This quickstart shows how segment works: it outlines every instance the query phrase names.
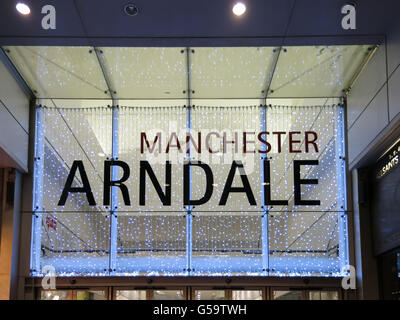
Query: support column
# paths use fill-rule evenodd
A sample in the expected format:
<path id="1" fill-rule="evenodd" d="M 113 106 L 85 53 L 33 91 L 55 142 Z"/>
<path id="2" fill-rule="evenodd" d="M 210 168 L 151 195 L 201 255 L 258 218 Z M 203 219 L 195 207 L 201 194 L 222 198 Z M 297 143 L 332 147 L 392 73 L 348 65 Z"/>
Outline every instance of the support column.
<path id="1" fill-rule="evenodd" d="M 192 272 L 192 230 L 193 218 L 192 214 L 193 206 L 186 206 L 186 267 L 186 271 L 189 276 Z M 191 93 L 190 72 L 190 55 L 192 51 L 190 48 L 186 48 L 186 61 L 187 83 L 187 89 L 186 87 L 187 95 L 186 120 L 186 132 L 191 134 L 191 130 L 192 124 L 191 125 L 192 116 Z M 192 171 L 190 166 L 189 168 L 189 199 L 191 199 L 192 193 Z M 191 161 L 191 149 L 189 144 L 188 152 L 186 156 L 186 161 Z"/>
<path id="2" fill-rule="evenodd" d="M 30 267 L 32 275 L 37 275 L 41 273 L 40 256 L 41 258 L 41 239 L 42 211 L 44 210 L 43 205 L 43 178 L 44 174 L 43 170 L 44 164 L 44 134 L 43 129 L 44 121 L 43 110 L 41 106 L 35 108 L 36 121 L 35 130 L 35 140 L 34 163 L 34 178 L 33 201 L 33 206 L 32 210 L 33 214 L 33 219 L 31 237 L 32 235 L 31 258 Z"/>
<path id="3" fill-rule="evenodd" d="M 338 216 L 339 248 L 340 271 L 349 264 L 348 234 L 347 211 L 347 201 L 346 178 L 346 169 L 345 138 L 344 127 L 345 129 L 344 114 L 344 107 L 338 107 L 336 120 L 336 131 L 337 135 L 336 140 L 336 157 L 338 162 L 337 166 L 337 183 L 338 191 L 337 195 Z"/>
<path id="4" fill-rule="evenodd" d="M 106 67 L 106 62 L 103 55 L 103 51 L 97 47 L 93 47 L 93 49 L 100 67 L 106 84 L 108 89 L 108 93 L 112 101 L 112 149 L 111 160 L 118 160 L 118 144 L 119 112 L 119 107 L 114 84 L 112 83 L 112 79 L 108 73 L 109 68 Z M 110 224 L 110 236 L 109 259 L 108 275 L 115 275 L 116 271 L 117 249 L 118 225 L 118 193 L 116 187 L 112 186 L 111 189 L 111 204 L 109 212 Z M 112 180 L 118 180 L 118 168 L 114 166 L 112 167 L 111 176 Z"/>
<path id="5" fill-rule="evenodd" d="M 109 262 L 109 275 L 116 275 L 117 246 L 118 228 L 118 191 L 117 187 L 113 186 L 111 188 L 111 205 L 109 214 L 110 220 L 110 239 Z M 118 143 L 119 113 L 119 109 L 118 105 L 115 105 L 113 100 L 112 113 L 112 160 L 114 161 L 118 160 Z M 118 179 L 118 167 L 112 166 L 111 177 L 114 181 Z"/>
<path id="6" fill-rule="evenodd" d="M 264 153 L 261 154 L 261 159 L 260 163 L 262 175 L 261 188 L 261 192 L 262 214 L 261 213 L 262 221 L 262 228 L 261 232 L 262 244 L 262 271 L 264 275 L 269 276 L 269 244 L 268 221 L 269 215 L 268 210 L 268 206 L 264 205 L 265 201 L 264 194 L 264 166 L 263 164 L 264 160 L 268 156 Z M 266 131 L 266 105 L 262 105 L 260 112 L 260 125 L 261 131 Z M 265 150 L 265 144 L 261 147 Z"/>

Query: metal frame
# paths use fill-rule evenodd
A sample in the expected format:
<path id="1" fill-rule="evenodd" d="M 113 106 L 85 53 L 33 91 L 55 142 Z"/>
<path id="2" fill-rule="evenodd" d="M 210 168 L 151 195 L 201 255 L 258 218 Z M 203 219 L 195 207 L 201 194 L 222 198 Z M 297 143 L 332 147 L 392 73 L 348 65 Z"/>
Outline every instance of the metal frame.
<path id="1" fill-rule="evenodd" d="M 31 250 L 30 269 L 33 274 L 41 274 L 40 264 L 41 242 L 41 227 L 42 221 L 43 199 L 43 182 L 44 160 L 44 145 L 43 122 L 44 122 L 42 109 L 39 107 L 35 107 L 35 137 L 34 146 L 35 144 L 34 153 L 34 170 L 33 174 L 34 178 L 33 183 L 32 222 L 31 237 Z"/>
<path id="2" fill-rule="evenodd" d="M 112 101 L 112 141 L 111 160 L 115 161 L 118 160 L 119 124 L 119 110 L 118 101 L 116 97 L 116 92 L 112 87 L 111 79 L 108 74 L 105 61 L 103 55 L 103 51 L 93 46 L 93 50 L 95 54 L 104 78 L 107 88 L 108 93 L 111 97 Z M 111 190 L 111 197 L 110 208 L 107 216 L 110 220 L 110 238 L 109 261 L 108 275 L 116 275 L 117 248 L 118 230 L 118 191 L 116 187 L 112 185 Z M 111 180 L 117 180 L 118 176 L 118 168 L 113 165 L 111 173 Z"/>
<path id="3" fill-rule="evenodd" d="M 349 265 L 349 252 L 348 235 L 347 206 L 348 206 L 347 201 L 346 174 L 346 160 L 347 156 L 346 154 L 345 125 L 344 118 L 345 107 L 343 106 L 338 109 L 339 113 L 336 123 L 336 129 L 337 133 L 336 142 L 336 155 L 338 164 L 337 167 L 337 173 L 338 195 L 337 202 L 341 211 L 338 212 L 339 249 L 339 259 L 341 263 L 341 271 Z M 347 101 L 343 100 L 343 104 Z"/>
<path id="4" fill-rule="evenodd" d="M 14 77 L 21 88 L 30 99 L 35 99 L 35 94 L 27 84 L 10 59 L 7 55 L 2 47 L 0 47 L 0 59 L 8 69 Z"/>
<path id="5" fill-rule="evenodd" d="M 269 275 L 270 270 L 269 265 L 269 210 L 268 206 L 262 205 L 262 215 L 261 214 L 262 223 L 261 227 L 262 237 L 262 271 L 265 275 Z M 269 157 L 263 152 L 260 159 L 260 163 L 262 179 L 260 187 L 261 197 L 262 204 L 265 203 L 263 186 L 264 178 L 264 159 Z M 261 106 L 260 121 L 260 126 L 261 131 L 266 131 L 266 105 Z"/>
<path id="6" fill-rule="evenodd" d="M 36 275 L 40 274 L 40 265 L 41 235 L 42 193 L 43 184 L 42 179 L 35 179 L 34 198 L 34 221 L 32 225 L 32 237 L 31 268 L 32 272 Z M 101 50 L 95 47 L 93 47 L 97 59 L 108 88 L 108 92 L 112 100 L 112 160 L 118 160 L 118 140 L 119 112 L 118 101 L 109 76 L 107 72 L 106 64 Z M 107 273 L 111 276 L 116 274 L 117 249 L 118 227 L 118 192 L 117 188 L 111 187 L 111 205 L 108 211 L 108 216 L 110 219 L 110 235 L 109 264 Z M 191 67 L 191 54 L 195 54 L 195 50 L 188 47 L 180 52 L 185 55 L 187 82 L 185 93 L 186 93 L 186 126 L 187 132 L 191 133 L 192 108 Z M 282 46 L 278 47 L 272 63 L 272 72 L 268 74 L 266 85 L 261 99 L 260 124 L 260 129 L 266 132 L 266 105 L 267 99 L 279 99 L 278 97 L 268 98 L 270 92 L 270 88 L 279 59 L 282 50 Z M 35 156 L 35 175 L 43 176 L 43 150 L 44 142 L 42 126 L 43 126 L 42 114 L 38 108 L 36 114 L 36 141 Z M 269 248 L 268 225 L 269 211 L 267 206 L 262 206 L 261 210 L 262 228 L 262 271 L 264 275 L 268 276 L 270 272 L 269 265 Z M 185 206 L 186 216 L 186 269 L 184 270 L 189 276 L 193 273 L 192 262 L 192 231 L 193 225 L 192 206 Z M 342 191 L 339 194 L 346 192 L 346 181 L 345 166 L 339 166 L 338 173 L 341 183 L 338 183 Z M 340 119 L 337 125 L 340 129 L 340 141 L 345 138 L 343 113 L 341 113 Z M 341 243 L 340 248 L 347 248 L 340 260 L 348 262 L 348 246 L 347 239 L 344 239 L 346 243 Z M 342 220 L 347 209 L 345 197 L 341 202 L 343 210 L 340 211 L 338 219 Z M 340 233 L 343 234 L 348 231 L 347 221 L 340 225 Z M 345 160 L 344 146 L 339 145 L 337 147 L 341 154 L 340 159 Z M 112 173 L 112 179 L 116 180 L 118 176 L 118 169 L 113 166 Z M 189 174 L 190 195 L 191 195 L 192 177 L 191 168 Z M 191 159 L 191 151 L 189 146 L 189 151 L 186 161 Z M 261 167 L 266 155 L 261 155 Z M 263 187 L 261 183 L 261 197 L 263 200 Z M 343 263 L 342 266 L 347 265 L 349 263 Z"/>
<path id="7" fill-rule="evenodd" d="M 225 290 L 225 299 L 232 299 L 232 290 L 262 290 L 262 300 L 273 300 L 273 291 L 277 289 L 286 290 L 302 290 L 306 292 L 318 290 L 327 291 L 337 291 L 339 294 L 339 299 L 346 299 L 347 297 L 341 288 L 341 279 L 324 277 L 312 278 L 259 277 L 261 278 L 247 277 L 235 277 L 231 278 L 217 277 L 119 277 L 110 277 L 106 278 L 92 277 L 80 277 L 76 278 L 57 278 L 57 286 L 56 290 L 104 290 L 106 298 L 110 300 L 116 299 L 116 290 L 146 290 L 146 298 L 151 299 L 153 290 L 182 290 L 184 295 L 184 300 L 193 300 L 195 292 L 195 290 Z M 28 278 L 26 283 L 31 283 L 25 286 L 26 292 L 34 290 L 36 293 L 36 299 L 40 297 L 41 285 L 41 278 Z"/>
<path id="8" fill-rule="evenodd" d="M 36 138 L 35 163 L 35 175 L 40 176 L 35 182 L 35 206 L 33 210 L 35 214 L 32 233 L 33 237 L 32 256 L 32 270 L 34 275 L 41 275 L 38 269 L 40 265 L 41 237 L 41 214 L 47 212 L 42 210 L 43 166 L 43 145 L 44 145 L 42 112 L 41 108 L 37 108 Z M 342 165 L 337 166 L 337 170 L 339 193 L 339 201 L 341 208 L 338 212 L 340 235 L 341 242 L 339 247 L 345 249 L 340 251 L 341 268 L 348 264 L 348 245 L 345 237 L 347 230 L 347 223 L 344 221 L 346 209 L 345 163 L 343 139 L 344 133 L 343 120 L 343 110 L 340 110 L 340 115 L 337 121 L 337 145 L 338 161 L 342 161 Z M 117 254 L 118 216 L 118 193 L 116 188 L 112 188 L 112 197 L 111 206 L 107 213 L 110 220 L 110 246 L 109 250 L 107 275 L 111 276 L 116 274 Z M 257 211 L 261 213 L 262 255 L 262 274 L 268 276 L 270 273 L 269 263 L 270 255 L 268 233 L 268 225 L 269 211 L 267 206 L 262 206 L 261 210 Z M 186 241 L 186 267 L 184 271 L 189 277 L 192 273 L 192 256 L 193 252 L 192 247 L 192 216 L 193 206 L 186 206 L 186 230 L 187 234 Z M 112 105 L 112 160 L 118 160 L 118 105 Z M 260 106 L 260 130 L 266 131 L 266 106 Z M 190 133 L 191 127 L 191 106 L 186 108 L 187 129 Z M 112 179 L 116 180 L 118 175 L 117 167 L 113 167 L 112 174 Z M 263 199 L 263 184 L 260 185 L 261 196 Z M 262 155 L 260 163 L 262 167 L 265 155 Z"/>
<path id="9" fill-rule="evenodd" d="M 185 207 L 186 213 L 186 217 L 185 215 L 186 223 L 186 271 L 189 276 L 193 272 L 192 263 L 192 243 L 193 217 L 192 215 L 193 207 L 189 205 Z M 191 99 L 192 95 L 191 82 L 191 61 L 190 57 L 191 53 L 195 53 L 193 49 L 192 51 L 189 47 L 185 49 L 186 53 L 186 64 L 187 82 L 187 86 L 186 90 L 187 94 L 186 119 L 186 127 L 187 133 L 191 133 L 192 123 L 191 124 L 192 116 L 192 110 Z M 192 171 L 190 166 L 189 168 L 189 197 L 191 200 L 192 192 Z M 186 157 L 186 161 L 191 161 L 191 149 L 189 144 L 188 152 L 189 151 Z"/>

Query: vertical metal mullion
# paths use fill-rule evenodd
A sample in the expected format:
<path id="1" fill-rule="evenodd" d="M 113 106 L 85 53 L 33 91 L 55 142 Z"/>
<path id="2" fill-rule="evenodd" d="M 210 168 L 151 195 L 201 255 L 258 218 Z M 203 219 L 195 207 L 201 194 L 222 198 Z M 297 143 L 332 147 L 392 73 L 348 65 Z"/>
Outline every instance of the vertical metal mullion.
<path id="1" fill-rule="evenodd" d="M 41 273 L 40 265 L 41 247 L 41 232 L 43 204 L 43 185 L 44 163 L 44 142 L 43 109 L 39 105 L 35 110 L 35 118 L 36 122 L 35 129 L 34 173 L 33 212 L 32 235 L 31 258 L 31 267 L 32 275 L 36 275 Z"/>
<path id="2" fill-rule="evenodd" d="M 274 56 L 271 65 L 271 69 L 270 74 L 267 74 L 267 79 L 266 83 L 265 88 L 262 93 L 263 93 L 262 104 L 265 105 L 267 104 L 267 101 L 269 93 L 271 93 L 271 86 L 275 72 L 279 59 L 281 52 L 282 48 L 281 46 L 273 49 Z"/>
<path id="3" fill-rule="evenodd" d="M 192 270 L 192 210 L 192 206 L 186 206 L 186 269 L 189 275 Z M 186 120 L 187 132 L 190 133 L 191 129 L 191 110 L 190 106 L 186 108 Z M 192 191 L 192 171 L 189 166 L 189 199 L 191 199 Z M 189 145 L 188 152 L 187 156 L 189 162 L 191 158 L 191 150 Z"/>
<path id="4" fill-rule="evenodd" d="M 345 139 L 344 106 L 340 106 L 338 108 L 336 125 L 337 127 L 336 147 L 337 153 L 336 155 L 338 163 L 337 167 L 338 191 L 338 195 L 337 202 L 339 207 L 338 214 L 339 249 L 339 258 L 341 270 L 349 264 L 348 241 L 347 233 L 348 231 L 347 210 L 346 169 Z M 346 101 L 344 98 L 343 103 L 345 105 Z"/>
<path id="5" fill-rule="evenodd" d="M 186 206 L 186 271 L 189 276 L 192 272 L 192 231 L 193 223 L 192 218 L 193 218 L 192 214 L 193 206 Z M 191 122 L 192 118 L 191 99 L 191 94 L 190 71 L 190 48 L 186 48 L 186 61 L 187 83 L 187 98 L 186 119 L 186 129 L 187 133 L 191 133 Z M 191 199 L 192 193 L 192 171 L 190 166 L 189 168 L 189 199 Z M 191 149 L 189 144 L 187 157 L 187 161 L 191 161 Z"/>
<path id="6" fill-rule="evenodd" d="M 111 157 L 113 161 L 118 160 L 118 140 L 119 116 L 116 93 L 113 87 L 112 78 L 110 77 L 106 62 L 102 50 L 96 47 L 93 47 L 94 52 L 103 75 L 104 80 L 107 86 L 107 90 L 112 100 L 112 153 Z M 112 186 L 111 189 L 111 204 L 109 213 L 110 221 L 110 237 L 109 260 L 109 267 L 108 271 L 109 275 L 114 275 L 116 272 L 117 246 L 118 220 L 117 210 L 118 208 L 118 195 L 116 187 Z M 117 180 L 118 176 L 118 168 L 113 165 L 111 172 L 111 180 Z"/>
<path id="7" fill-rule="evenodd" d="M 262 273 L 268 276 L 270 273 L 269 248 L 269 213 L 268 206 L 265 205 L 264 192 L 264 182 L 265 178 L 264 173 L 264 167 L 263 163 L 265 158 L 268 157 L 266 154 L 262 154 L 261 159 L 262 180 L 261 187 L 262 211 Z M 271 86 L 278 62 L 281 54 L 282 46 L 277 47 L 279 48 L 274 48 L 274 55 L 271 67 L 271 71 L 269 75 L 267 75 L 267 82 L 264 91 L 264 95 L 262 100 L 261 113 L 261 131 L 266 131 L 266 122 L 267 112 L 266 108 L 267 102 L 268 97 L 271 92 Z"/>
<path id="8" fill-rule="evenodd" d="M 118 195 L 116 187 L 112 186 L 111 191 L 111 197 L 110 220 L 110 240 L 109 263 L 109 275 L 115 275 L 116 271 L 117 249 L 118 220 L 117 212 L 118 208 Z M 112 160 L 118 160 L 118 139 L 119 115 L 118 106 L 114 104 L 113 100 L 112 113 Z M 113 165 L 111 174 L 112 176 L 112 180 L 114 181 L 118 179 L 118 168 Z"/>
<path id="9" fill-rule="evenodd" d="M 262 214 L 262 228 L 261 232 L 262 238 L 262 271 L 265 275 L 269 275 L 269 242 L 268 221 L 268 208 L 265 204 L 264 191 L 264 183 L 265 179 L 264 172 L 264 163 L 263 165 L 264 159 L 268 156 L 264 153 L 262 153 L 260 162 L 262 179 L 261 184 L 261 192 Z M 261 132 L 266 131 L 266 105 L 262 105 L 260 112 L 260 122 Z M 265 146 L 262 147 L 265 148 Z"/>

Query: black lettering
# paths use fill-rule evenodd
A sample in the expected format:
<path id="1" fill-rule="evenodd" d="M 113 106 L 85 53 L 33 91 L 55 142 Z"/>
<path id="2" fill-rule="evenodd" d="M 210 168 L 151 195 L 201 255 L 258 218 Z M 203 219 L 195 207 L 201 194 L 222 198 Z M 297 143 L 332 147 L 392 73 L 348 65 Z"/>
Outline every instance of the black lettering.
<path id="1" fill-rule="evenodd" d="M 199 161 L 194 162 L 188 162 L 184 164 L 184 205 L 200 205 L 204 204 L 211 198 L 213 191 L 213 174 L 211 168 L 206 164 Z M 203 169 L 206 175 L 206 190 L 204 196 L 198 200 L 194 200 L 190 199 L 189 188 L 189 174 L 190 166 L 197 166 Z"/>
<path id="2" fill-rule="evenodd" d="M 233 161 L 227 180 L 224 187 L 223 193 L 220 200 L 219 205 L 226 205 L 227 200 L 230 193 L 233 192 L 238 193 L 245 192 L 249 201 L 250 205 L 256 205 L 256 202 L 253 193 L 251 189 L 250 184 L 241 161 Z M 239 170 L 240 176 L 242 181 L 243 187 L 232 187 L 232 185 L 236 170 L 237 167 Z"/>
<path id="3" fill-rule="evenodd" d="M 264 172 L 263 177 L 264 175 L 264 197 L 265 205 L 288 205 L 288 201 L 286 200 L 271 200 L 271 195 L 270 174 L 270 162 L 268 159 L 264 159 L 264 164 L 263 168 Z"/>
<path id="4" fill-rule="evenodd" d="M 304 184 L 318 184 L 318 179 L 301 179 L 300 176 L 300 167 L 306 165 L 318 165 L 319 161 L 317 160 L 294 160 L 294 181 L 295 201 L 294 205 L 320 205 L 320 201 L 318 200 L 302 200 L 301 197 L 301 185 Z"/>
<path id="5" fill-rule="evenodd" d="M 170 160 L 166 162 L 165 194 L 163 191 L 148 161 L 140 161 L 140 189 L 139 202 L 140 206 L 145 206 L 146 177 L 146 172 L 147 172 L 154 187 L 163 205 L 170 206 L 171 204 L 171 165 Z"/>
<path id="6" fill-rule="evenodd" d="M 130 201 L 128 189 L 123 183 L 129 178 L 130 173 L 130 169 L 127 163 L 121 161 L 117 161 L 112 160 L 108 161 L 105 161 L 104 166 L 104 180 L 103 203 L 104 206 L 110 206 L 110 195 L 111 187 L 114 186 L 120 188 L 124 200 L 124 204 L 130 206 Z M 111 180 L 111 166 L 120 166 L 123 170 L 123 175 L 121 179 L 117 180 Z"/>
<path id="7" fill-rule="evenodd" d="M 58 206 L 64 206 L 68 197 L 69 193 L 86 193 L 87 200 L 90 206 L 95 206 L 96 204 L 86 172 L 82 160 L 75 160 L 72 165 L 70 172 L 67 178 L 66 183 L 62 192 L 62 194 L 58 203 Z M 77 170 L 78 168 L 81 178 L 83 187 L 71 187 Z"/>

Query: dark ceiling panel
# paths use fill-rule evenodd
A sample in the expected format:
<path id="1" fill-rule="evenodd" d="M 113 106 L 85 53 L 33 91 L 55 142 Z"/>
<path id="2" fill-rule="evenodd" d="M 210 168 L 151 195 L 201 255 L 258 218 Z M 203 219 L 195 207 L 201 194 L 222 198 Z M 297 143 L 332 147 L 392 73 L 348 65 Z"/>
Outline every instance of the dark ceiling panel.
<path id="1" fill-rule="evenodd" d="M 366 36 L 384 35 L 400 10 L 400 0 L 359 0 L 357 6 L 357 30 L 342 30 L 341 25 L 342 14 L 339 9 L 347 2 L 343 0 L 241 0 L 247 3 L 247 13 L 239 18 L 233 15 L 231 9 L 235 0 L 131 0 L 25 0 L 32 8 L 32 14 L 26 17 L 19 15 L 15 9 L 16 0 L 0 0 L 0 45 L 85 45 L 108 46 L 212 46 L 263 45 L 277 46 L 282 44 L 284 36 L 286 45 L 323 44 L 350 44 L 371 43 Z M 41 25 L 41 7 L 47 4 L 54 5 L 57 11 L 57 30 L 42 30 Z M 132 1 L 139 7 L 139 14 L 133 17 L 126 15 L 123 10 L 124 6 Z"/>
<path id="2" fill-rule="evenodd" d="M 288 30 L 288 35 L 293 36 L 303 36 L 330 35 L 343 36 L 375 34 L 373 35 L 383 34 L 386 32 L 386 28 L 393 18 L 393 12 L 399 12 L 400 6 L 400 1 L 396 0 L 370 0 L 354 1 L 332 0 L 327 1 L 303 0 L 296 0 L 292 18 Z M 341 12 L 341 7 L 347 3 L 356 3 L 356 30 L 344 30 L 341 25 L 341 21 L 344 16 Z"/>
<path id="3" fill-rule="evenodd" d="M 27 16 L 23 16 L 16 11 L 15 6 L 18 1 L 10 0 L 2 0 L 0 3 L 0 36 L 5 37 L 53 37 L 68 36 L 81 37 L 85 36 L 80 20 L 72 0 L 53 1 L 49 0 L 26 0 L 25 3 L 29 4 L 31 10 L 31 14 Z M 55 6 L 56 10 L 56 30 L 44 30 L 41 26 L 41 22 L 44 15 L 41 13 L 42 7 L 49 4 Z"/>
<path id="4" fill-rule="evenodd" d="M 284 34 L 289 17 L 290 8 L 294 0 L 247 0 L 247 13 L 242 17 L 238 18 L 232 14 L 232 0 L 206 0 L 196 1 L 180 0 L 160 1 L 138 0 L 132 1 L 139 7 L 139 13 L 135 16 L 128 16 L 123 10 L 125 4 L 130 2 L 126 0 L 107 1 L 89 0 L 78 0 L 77 4 L 89 36 L 109 36 L 132 37 L 142 36 L 151 37 L 188 37 L 253 36 L 276 36 Z"/>

